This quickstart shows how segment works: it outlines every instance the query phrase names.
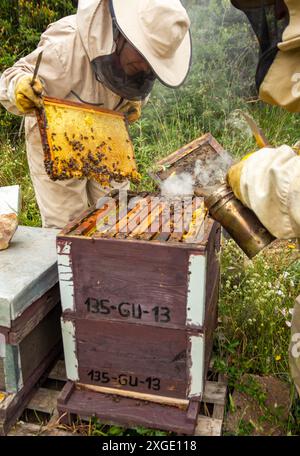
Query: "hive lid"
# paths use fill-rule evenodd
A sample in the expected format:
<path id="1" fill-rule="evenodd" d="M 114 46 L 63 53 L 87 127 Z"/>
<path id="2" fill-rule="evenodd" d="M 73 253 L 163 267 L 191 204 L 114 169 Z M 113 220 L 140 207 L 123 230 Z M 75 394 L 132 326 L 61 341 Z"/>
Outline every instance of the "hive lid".
<path id="1" fill-rule="evenodd" d="M 58 277 L 56 259 L 56 235 L 59 230 L 53 229 L 47 229 L 19 226 L 8 250 L 0 251 L 0 326 L 11 327 L 11 322 L 21 315 L 23 311 L 44 294 L 58 282 Z"/>
<path id="2" fill-rule="evenodd" d="M 137 171 L 132 143 L 128 132 L 127 123 L 124 115 L 117 112 L 98 108 L 85 104 L 45 97 L 43 110 L 37 113 L 38 123 L 41 135 L 45 160 L 45 166 L 47 173 L 52 180 L 61 180 L 71 178 L 88 178 L 96 180 L 104 187 L 108 187 L 111 180 L 122 182 L 128 179 L 136 183 L 141 179 Z"/>

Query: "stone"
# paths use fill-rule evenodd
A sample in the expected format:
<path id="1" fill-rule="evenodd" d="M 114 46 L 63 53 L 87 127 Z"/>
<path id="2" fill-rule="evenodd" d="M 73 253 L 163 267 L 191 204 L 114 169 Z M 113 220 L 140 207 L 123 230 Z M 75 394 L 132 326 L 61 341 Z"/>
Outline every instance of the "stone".
<path id="1" fill-rule="evenodd" d="M 18 226 L 18 218 L 16 214 L 14 213 L 10 213 L 12 214 L 4 214 L 0 215 L 0 251 L 8 248 L 10 241 L 12 238 Z"/>

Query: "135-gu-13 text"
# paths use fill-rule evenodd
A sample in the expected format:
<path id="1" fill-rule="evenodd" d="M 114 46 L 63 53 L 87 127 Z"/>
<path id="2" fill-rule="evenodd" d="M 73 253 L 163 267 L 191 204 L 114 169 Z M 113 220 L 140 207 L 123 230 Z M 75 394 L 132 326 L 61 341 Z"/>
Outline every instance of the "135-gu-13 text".
<path id="1" fill-rule="evenodd" d="M 109 299 L 100 299 L 88 297 L 85 304 L 89 313 L 105 315 L 110 315 L 115 313 L 119 316 L 123 318 L 144 319 L 147 315 L 156 322 L 159 323 L 167 323 L 171 321 L 171 313 L 169 307 L 164 307 L 156 306 L 148 310 L 144 309 L 140 304 L 131 303 L 127 302 L 122 302 L 116 305 L 112 305 Z"/>

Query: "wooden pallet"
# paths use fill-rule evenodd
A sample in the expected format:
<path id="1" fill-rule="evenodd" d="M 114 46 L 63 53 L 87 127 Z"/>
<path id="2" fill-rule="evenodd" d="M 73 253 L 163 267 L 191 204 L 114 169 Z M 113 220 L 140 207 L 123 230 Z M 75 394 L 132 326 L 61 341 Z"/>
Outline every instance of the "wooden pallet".
<path id="1" fill-rule="evenodd" d="M 29 403 L 23 415 L 24 416 L 28 415 L 35 418 L 34 421 L 42 415 L 43 422 L 39 423 L 33 422 L 33 419 L 29 417 L 27 422 L 21 421 L 10 431 L 8 435 L 13 436 L 37 435 L 48 436 L 73 436 L 78 435 L 78 430 L 76 426 L 72 427 L 61 426 L 56 406 L 58 398 L 66 381 L 65 366 L 63 360 L 59 360 L 49 374 L 48 379 L 48 383 L 51 387 L 42 386 L 36 392 Z M 214 377 L 219 377 L 212 380 L 208 379 L 206 383 L 204 396 L 201 403 L 200 412 L 194 436 L 220 436 L 222 432 L 222 428 L 226 399 L 227 385 L 223 376 L 215 374 Z M 55 382 L 59 385 L 56 389 L 53 389 Z M 79 426 L 79 432 L 81 427 L 87 429 L 88 425 L 84 426 Z"/>

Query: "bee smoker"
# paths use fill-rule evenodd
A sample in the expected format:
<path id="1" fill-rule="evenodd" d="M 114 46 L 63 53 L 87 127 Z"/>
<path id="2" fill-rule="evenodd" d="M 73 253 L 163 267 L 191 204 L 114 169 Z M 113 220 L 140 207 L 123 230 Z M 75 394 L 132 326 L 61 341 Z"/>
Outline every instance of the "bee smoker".
<path id="1" fill-rule="evenodd" d="M 213 190 L 211 194 L 205 197 L 204 202 L 212 217 L 219 222 L 250 259 L 252 258 L 268 245 L 275 240 L 271 233 L 265 228 L 254 213 L 254 212 L 244 206 L 235 196 L 231 188 L 224 183 Z"/>

